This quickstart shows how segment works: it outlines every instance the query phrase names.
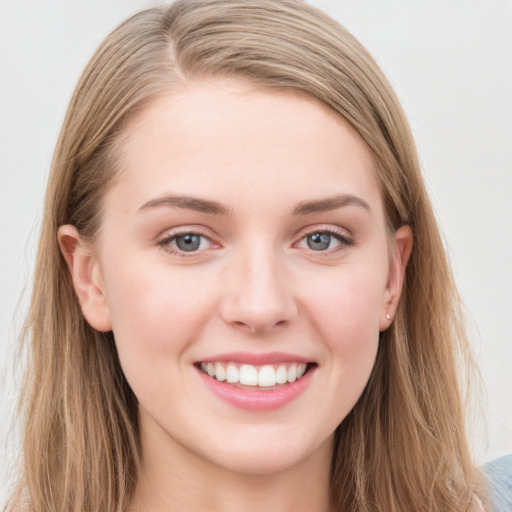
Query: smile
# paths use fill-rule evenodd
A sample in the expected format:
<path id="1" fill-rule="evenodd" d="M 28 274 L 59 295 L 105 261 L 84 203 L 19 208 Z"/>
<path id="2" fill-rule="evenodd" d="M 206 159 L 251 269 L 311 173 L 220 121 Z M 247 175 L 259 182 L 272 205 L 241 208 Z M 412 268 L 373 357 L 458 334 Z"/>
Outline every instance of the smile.
<path id="1" fill-rule="evenodd" d="M 240 384 L 244 386 L 254 386 L 260 388 L 271 388 L 277 385 L 281 385 L 294 382 L 302 377 L 306 372 L 308 365 L 305 363 L 294 363 L 270 364 L 259 366 L 248 364 L 238 364 L 234 362 L 202 362 L 199 366 L 201 371 L 219 382 L 226 382 L 230 384 Z"/>
<path id="2" fill-rule="evenodd" d="M 275 410 L 285 406 L 306 392 L 318 370 L 318 364 L 297 356 L 281 353 L 265 354 L 231 353 L 196 362 L 194 366 L 200 379 L 208 390 L 224 402 L 237 408 L 253 411 Z"/>

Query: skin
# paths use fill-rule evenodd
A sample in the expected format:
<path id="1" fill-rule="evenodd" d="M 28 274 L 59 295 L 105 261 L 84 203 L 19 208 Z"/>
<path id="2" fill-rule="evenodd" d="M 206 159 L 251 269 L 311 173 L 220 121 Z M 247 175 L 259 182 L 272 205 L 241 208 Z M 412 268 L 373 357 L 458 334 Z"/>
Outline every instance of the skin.
<path id="1" fill-rule="evenodd" d="M 258 91 L 245 83 L 216 79 L 190 84 L 179 93 L 155 99 L 127 123 L 121 155 L 121 176 L 104 197 L 102 226 L 94 245 L 85 244 L 73 226 L 61 226 L 59 237 L 85 317 L 96 330 L 113 330 L 123 370 L 139 401 L 142 456 L 142 471 L 132 510 L 286 511 L 329 510 L 329 471 L 333 433 L 359 399 L 373 368 L 380 332 L 390 326 L 402 287 L 403 273 L 413 243 L 409 227 L 400 227 L 391 243 L 391 260 L 381 197 L 370 152 L 345 122 L 317 101 L 299 93 Z M 288 352 L 316 363 L 308 385 L 296 399 L 274 410 L 254 411 L 241 409 L 219 399 L 202 383 L 195 363 L 218 354 L 243 351 L 254 354 Z M 161 199 L 170 195 L 218 202 L 223 212 L 196 211 L 190 204 L 170 205 Z M 183 254 L 173 237 L 187 233 L 202 234 L 199 249 Z M 308 245 L 307 234 L 333 232 L 327 249 L 315 250 Z M 296 212 L 308 200 L 325 209 Z M 327 209 L 324 198 L 351 198 Z"/>

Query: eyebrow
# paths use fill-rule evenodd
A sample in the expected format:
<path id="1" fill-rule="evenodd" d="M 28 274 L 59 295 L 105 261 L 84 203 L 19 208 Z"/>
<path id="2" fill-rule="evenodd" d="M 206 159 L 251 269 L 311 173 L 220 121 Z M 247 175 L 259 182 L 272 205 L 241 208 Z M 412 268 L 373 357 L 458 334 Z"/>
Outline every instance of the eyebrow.
<path id="1" fill-rule="evenodd" d="M 177 196 L 168 195 L 156 198 L 149 201 L 144 204 L 138 209 L 138 213 L 148 209 L 151 209 L 164 206 L 194 210 L 202 213 L 206 213 L 216 215 L 230 215 L 230 210 L 219 202 L 199 198 L 184 196 Z"/>
<path id="2" fill-rule="evenodd" d="M 295 216 L 304 215 L 327 211 L 347 206 L 351 206 L 353 205 L 361 207 L 371 213 L 371 209 L 368 203 L 361 198 L 357 196 L 349 194 L 344 194 L 342 195 L 335 195 L 325 198 L 308 201 L 303 201 L 299 203 L 292 209 L 291 214 Z"/>
<path id="3" fill-rule="evenodd" d="M 165 195 L 151 200 L 145 203 L 138 209 L 138 213 L 150 209 L 161 207 L 174 207 L 191 210 L 214 215 L 229 215 L 232 213 L 230 209 L 218 202 L 194 197 L 184 196 Z M 349 194 L 335 195 L 324 198 L 299 202 L 291 211 L 291 215 L 295 216 L 306 215 L 322 212 L 353 205 L 361 207 L 371 213 L 371 209 L 367 202 L 357 196 Z"/>

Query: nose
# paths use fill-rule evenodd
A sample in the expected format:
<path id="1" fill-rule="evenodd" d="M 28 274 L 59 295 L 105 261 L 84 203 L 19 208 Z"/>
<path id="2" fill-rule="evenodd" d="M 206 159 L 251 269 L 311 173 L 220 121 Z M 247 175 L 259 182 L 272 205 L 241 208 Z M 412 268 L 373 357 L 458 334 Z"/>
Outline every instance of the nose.
<path id="1" fill-rule="evenodd" d="M 226 272 L 223 284 L 223 297 L 221 303 L 220 312 L 224 321 L 231 325 L 246 329 L 252 333 L 266 333 L 278 326 L 283 326 L 291 322 L 297 315 L 297 305 L 285 270 L 286 264 L 272 251 L 258 251 L 248 255 L 239 255 L 238 261 L 232 262 Z"/>

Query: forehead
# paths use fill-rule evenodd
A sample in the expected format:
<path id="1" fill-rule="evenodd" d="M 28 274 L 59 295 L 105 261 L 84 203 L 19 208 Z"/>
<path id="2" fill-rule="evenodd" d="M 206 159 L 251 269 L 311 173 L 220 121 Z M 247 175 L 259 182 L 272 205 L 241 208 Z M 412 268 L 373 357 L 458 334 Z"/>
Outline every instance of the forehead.
<path id="1" fill-rule="evenodd" d="M 228 202 L 242 194 L 250 194 L 252 201 L 274 198 L 284 204 L 308 199 L 303 195 L 366 194 L 368 201 L 380 203 L 380 195 L 375 176 L 372 156 L 363 141 L 342 118 L 320 102 L 303 93 L 257 89 L 244 82 L 211 79 L 190 84 L 177 92 L 154 99 L 132 117 L 126 125 L 122 143 L 119 187 L 124 188 L 124 200 L 150 198 L 168 192 L 173 192 L 190 195 L 191 191 L 205 197 L 214 195 L 215 199 Z"/>

